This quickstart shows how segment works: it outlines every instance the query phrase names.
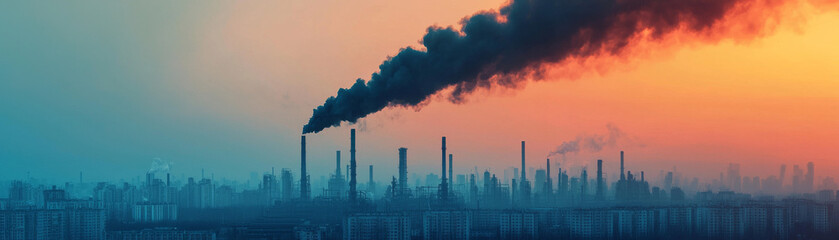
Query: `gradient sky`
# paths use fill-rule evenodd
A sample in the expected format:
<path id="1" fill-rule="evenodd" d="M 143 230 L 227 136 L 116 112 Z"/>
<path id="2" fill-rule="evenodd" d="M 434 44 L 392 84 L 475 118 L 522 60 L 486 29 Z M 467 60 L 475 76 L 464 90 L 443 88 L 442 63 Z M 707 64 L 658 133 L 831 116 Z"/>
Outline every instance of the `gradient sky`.
<path id="1" fill-rule="evenodd" d="M 198 176 L 202 167 L 220 177 L 244 180 L 250 172 L 270 171 L 270 167 L 299 169 L 299 135 L 313 108 L 358 78 L 367 78 L 386 57 L 407 46 L 417 46 L 428 25 L 456 25 L 461 18 L 481 10 L 497 9 L 504 1 L 370 1 L 287 1 L 185 2 L 149 1 L 125 3 L 93 1 L 71 2 L 12 1 L 0 3 L 0 160 L 0 180 L 32 177 L 72 180 L 83 170 L 88 180 L 129 178 L 142 174 L 156 157 L 173 162 L 172 173 Z M 452 104 L 441 95 L 418 109 L 393 108 L 374 114 L 352 127 L 359 128 L 359 175 L 366 176 L 366 165 L 376 164 L 376 180 L 384 181 L 396 172 L 397 147 L 409 147 L 409 170 L 424 173 L 439 166 L 439 136 L 446 136 L 459 173 L 477 166 L 498 171 L 518 163 L 520 140 L 528 141 L 528 160 L 535 167 L 544 165 L 544 157 L 558 145 L 582 135 L 605 134 L 610 123 L 627 135 L 601 151 L 567 155 L 560 164 L 590 165 L 599 157 L 606 161 L 606 172 L 616 171 L 619 149 L 627 150 L 628 168 L 656 172 L 674 167 L 697 177 L 716 177 L 729 162 L 741 163 L 744 176 L 775 174 L 780 164 L 816 163 L 817 178 L 839 174 L 839 77 L 839 13 L 805 8 L 763 37 L 707 43 L 680 42 L 660 47 L 643 48 L 631 58 L 598 60 L 590 66 L 552 69 L 545 81 L 531 82 L 516 89 L 493 88 L 472 94 L 465 103 Z M 349 151 L 348 125 L 308 136 L 310 164 L 313 177 L 333 171 L 335 150 Z"/>

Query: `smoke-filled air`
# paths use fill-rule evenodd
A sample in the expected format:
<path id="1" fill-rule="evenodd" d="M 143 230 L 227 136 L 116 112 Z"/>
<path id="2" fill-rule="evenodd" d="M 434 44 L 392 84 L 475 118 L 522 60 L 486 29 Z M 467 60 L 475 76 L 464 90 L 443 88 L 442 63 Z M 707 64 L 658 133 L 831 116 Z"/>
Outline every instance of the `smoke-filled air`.
<path id="1" fill-rule="evenodd" d="M 414 107 L 443 90 L 452 87 L 448 100 L 461 103 L 465 96 L 477 89 L 495 87 L 514 87 L 529 79 L 539 79 L 546 67 L 572 59 L 583 59 L 593 57 L 620 56 L 637 43 L 659 41 L 674 33 L 694 34 L 693 39 L 701 39 L 712 42 L 719 39 L 759 37 L 783 19 L 781 12 L 809 4 L 828 5 L 836 1 L 716 0 L 680 0 L 676 1 L 654 0 L 514 0 L 497 11 L 483 11 L 463 19 L 460 28 L 431 26 L 421 41 L 425 49 L 405 48 L 382 63 L 369 80 L 359 79 L 348 89 L 340 88 L 335 96 L 329 97 L 324 104 L 314 109 L 312 116 L 303 128 L 303 133 L 319 132 L 328 127 L 337 126 L 344 121 L 352 123 L 368 115 L 392 106 Z"/>

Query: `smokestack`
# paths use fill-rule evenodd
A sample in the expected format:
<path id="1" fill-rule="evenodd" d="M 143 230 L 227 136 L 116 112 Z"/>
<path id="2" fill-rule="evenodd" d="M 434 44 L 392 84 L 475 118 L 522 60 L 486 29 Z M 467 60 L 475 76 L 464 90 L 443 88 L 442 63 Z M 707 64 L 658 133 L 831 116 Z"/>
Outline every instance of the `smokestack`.
<path id="1" fill-rule="evenodd" d="M 369 165 L 369 178 L 368 183 L 371 184 L 373 183 L 373 165 Z"/>
<path id="2" fill-rule="evenodd" d="M 644 171 L 641 171 L 641 182 L 642 182 L 646 181 L 644 180 L 645 178 Z"/>
<path id="3" fill-rule="evenodd" d="M 407 189 L 407 148 L 398 148 L 398 154 L 399 158 L 398 162 L 399 178 L 399 188 L 398 192 L 401 194 L 404 194 L 404 190 Z"/>
<path id="4" fill-rule="evenodd" d="M 599 159 L 597 161 L 597 180 L 596 198 L 599 200 L 603 200 L 604 194 L 604 185 L 603 176 L 602 165 L 603 161 Z"/>
<path id="5" fill-rule="evenodd" d="M 522 184 L 525 180 L 526 182 L 525 161 L 525 141 L 521 141 L 521 176 L 520 176 Z"/>
<path id="6" fill-rule="evenodd" d="M 336 177 L 341 177 L 340 164 L 341 166 L 340 154 L 341 156 L 340 151 L 336 151 L 336 166 L 335 173 Z"/>
<path id="7" fill-rule="evenodd" d="M 552 183 L 551 178 L 551 172 L 550 159 L 546 159 L 546 183 L 546 190 L 545 194 L 550 195 L 553 193 Z"/>
<path id="8" fill-rule="evenodd" d="M 79 183 L 82 184 L 83 182 L 83 172 L 80 172 L 79 177 Z"/>
<path id="9" fill-rule="evenodd" d="M 356 129 L 351 129 L 351 142 L 350 151 L 351 155 L 350 164 L 350 188 L 349 192 L 350 196 L 349 197 L 352 202 L 355 202 L 356 198 L 357 191 L 356 186 Z"/>
<path id="10" fill-rule="evenodd" d="M 620 180 L 625 180 L 624 165 L 624 152 L 622 151 L 620 151 Z"/>
<path id="11" fill-rule="evenodd" d="M 550 163 L 550 159 L 548 159 L 550 158 L 546 159 L 546 169 L 547 179 L 550 179 L 550 168 L 551 170 Z"/>
<path id="12" fill-rule="evenodd" d="M 453 174 L 453 154 L 449 154 L 449 164 L 448 175 L 449 187 L 451 190 L 454 181 Z"/>
<path id="13" fill-rule="evenodd" d="M 307 174 L 306 161 L 306 139 L 304 134 L 301 138 L 301 167 L 300 190 L 300 195 L 301 199 L 308 200 L 309 198 L 309 186 Z"/>
<path id="14" fill-rule="evenodd" d="M 563 174 L 561 166 L 559 169 L 558 167 L 557 184 L 557 195 L 562 194 L 564 191 L 564 185 L 563 178 L 562 174 Z"/>
<path id="15" fill-rule="evenodd" d="M 172 186 L 170 184 L 170 173 L 167 173 L 166 183 L 167 187 L 168 187 Z"/>
<path id="16" fill-rule="evenodd" d="M 447 199 L 448 191 L 448 186 L 446 174 L 446 138 L 444 135 L 442 138 L 442 178 L 439 192 L 440 196 L 440 198 L 444 200 Z"/>
<path id="17" fill-rule="evenodd" d="M 585 168 L 583 168 L 581 174 L 581 198 L 585 199 L 586 194 L 587 196 L 588 184 L 588 180 L 587 169 Z"/>

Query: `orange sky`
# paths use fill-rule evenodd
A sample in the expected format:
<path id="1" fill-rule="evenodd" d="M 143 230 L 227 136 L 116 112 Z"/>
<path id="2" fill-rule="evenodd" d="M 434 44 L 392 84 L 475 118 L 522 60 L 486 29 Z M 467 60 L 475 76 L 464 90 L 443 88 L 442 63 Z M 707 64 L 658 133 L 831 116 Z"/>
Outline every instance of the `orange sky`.
<path id="1" fill-rule="evenodd" d="M 730 162 L 742 163 L 743 176 L 775 174 L 780 164 L 805 164 L 808 160 L 816 163 L 818 177 L 839 171 L 839 146 L 839 30 L 839 16 L 834 12 L 820 12 L 807 8 L 801 12 L 803 18 L 782 25 L 767 37 L 744 41 L 723 40 L 712 44 L 697 43 L 650 49 L 639 57 L 604 63 L 572 80 L 554 70 L 545 81 L 530 82 L 519 89 L 495 89 L 478 91 L 461 104 L 453 104 L 439 96 L 417 111 L 410 109 L 390 109 L 371 115 L 364 121 L 367 130 L 361 133 L 360 142 L 369 161 L 387 169 L 395 168 L 396 147 L 408 146 L 411 163 L 427 171 L 437 167 L 439 136 L 449 136 L 449 147 L 463 167 L 486 166 L 497 170 L 515 165 L 518 158 L 518 140 L 528 140 L 528 162 L 541 165 L 545 155 L 558 145 L 579 135 L 605 133 L 607 123 L 617 126 L 636 140 L 598 153 L 587 153 L 568 157 L 585 165 L 598 158 L 607 160 L 606 168 L 616 169 L 618 148 L 626 150 L 631 169 L 645 169 L 652 172 L 675 167 L 703 177 L 715 177 Z M 285 144 L 295 146 L 300 130 L 314 108 L 342 87 L 347 87 L 357 78 L 368 78 L 383 60 L 405 46 L 419 46 L 418 40 L 429 25 L 451 25 L 475 11 L 497 8 L 503 1 L 338 1 L 242 2 L 217 10 L 221 13 L 195 35 L 199 40 L 183 65 L 191 70 L 177 86 L 182 87 L 187 102 L 221 118 L 281 135 Z M 345 148 L 347 129 L 343 127 L 330 129 L 309 138 L 324 149 Z M 297 159 L 294 146 L 281 154 L 288 159 Z M 330 159 L 332 150 L 311 154 L 316 158 Z"/>

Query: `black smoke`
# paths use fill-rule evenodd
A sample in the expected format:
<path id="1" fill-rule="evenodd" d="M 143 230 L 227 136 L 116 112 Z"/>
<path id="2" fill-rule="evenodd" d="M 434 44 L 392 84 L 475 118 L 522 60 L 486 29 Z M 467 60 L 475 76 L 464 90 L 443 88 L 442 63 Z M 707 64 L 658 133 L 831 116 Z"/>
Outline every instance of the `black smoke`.
<path id="1" fill-rule="evenodd" d="M 459 102 L 468 94 L 479 88 L 488 88 L 493 86 L 514 87 L 529 78 L 538 78 L 544 66 L 572 58 L 600 55 L 618 55 L 642 33 L 650 39 L 655 40 L 675 31 L 702 33 L 709 31 L 734 9 L 742 10 L 752 4 L 769 0 L 514 0 L 497 11 L 480 12 L 464 19 L 460 28 L 431 26 L 421 41 L 425 49 L 404 48 L 396 55 L 383 62 L 369 80 L 358 79 L 349 89 L 339 88 L 336 96 L 329 97 L 324 104 L 314 109 L 312 116 L 303 128 L 303 133 L 318 132 L 328 127 L 339 126 L 342 121 L 353 123 L 361 118 L 391 106 L 415 107 L 443 89 L 452 88 L 449 100 Z"/>

